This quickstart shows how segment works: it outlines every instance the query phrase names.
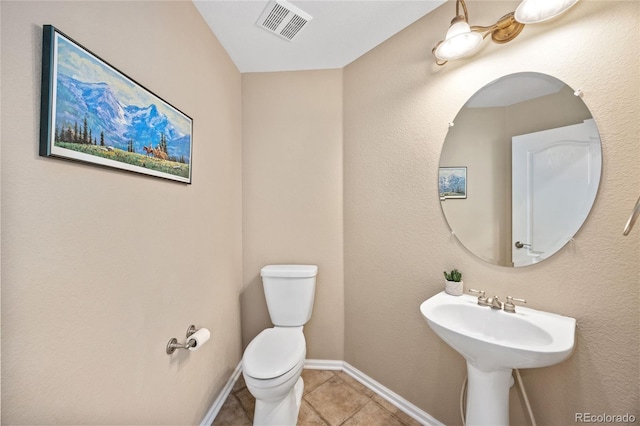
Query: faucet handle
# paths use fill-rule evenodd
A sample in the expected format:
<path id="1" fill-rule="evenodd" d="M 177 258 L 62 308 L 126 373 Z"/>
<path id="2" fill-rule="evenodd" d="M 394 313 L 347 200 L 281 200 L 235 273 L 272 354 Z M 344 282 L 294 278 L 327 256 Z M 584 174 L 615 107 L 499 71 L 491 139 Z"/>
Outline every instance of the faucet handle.
<path id="1" fill-rule="evenodd" d="M 518 298 L 514 298 L 510 296 L 507 296 L 507 300 L 504 304 L 504 311 L 510 313 L 515 313 L 515 307 L 516 305 L 512 302 L 517 302 L 526 303 L 526 300 Z"/>
<path id="2" fill-rule="evenodd" d="M 481 290 L 469 289 L 469 293 L 479 294 L 477 304 L 482 306 L 486 306 L 488 305 L 486 296 L 484 290 Z"/>

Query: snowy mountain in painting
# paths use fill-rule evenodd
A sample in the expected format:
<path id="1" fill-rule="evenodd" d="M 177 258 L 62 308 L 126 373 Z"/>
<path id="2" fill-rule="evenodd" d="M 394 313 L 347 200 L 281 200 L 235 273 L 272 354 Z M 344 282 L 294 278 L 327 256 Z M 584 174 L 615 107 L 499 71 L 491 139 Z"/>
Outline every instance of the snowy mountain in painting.
<path id="1" fill-rule="evenodd" d="M 126 150 L 131 139 L 135 152 L 143 153 L 143 146 L 158 146 L 162 134 L 166 137 L 169 156 L 178 157 L 184 156 L 185 160 L 190 162 L 190 136 L 183 134 L 176 129 L 167 116 L 158 110 L 157 106 L 153 104 L 143 107 L 132 105 L 124 105 L 118 100 L 107 83 L 86 83 L 62 74 L 58 74 L 57 85 L 56 120 L 56 127 L 63 128 L 82 126 L 85 118 L 94 139 L 99 140 L 100 132 L 104 132 L 105 144 Z"/>
<path id="2" fill-rule="evenodd" d="M 448 175 L 439 175 L 439 189 L 440 193 L 448 194 L 457 193 L 464 194 L 465 190 L 465 178 L 454 174 Z"/>

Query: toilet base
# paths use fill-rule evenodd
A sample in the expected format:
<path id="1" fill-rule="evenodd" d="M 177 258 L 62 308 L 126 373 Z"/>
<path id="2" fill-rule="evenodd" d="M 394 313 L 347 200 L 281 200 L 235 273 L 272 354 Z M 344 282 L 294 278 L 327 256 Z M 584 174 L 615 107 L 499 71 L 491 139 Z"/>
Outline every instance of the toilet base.
<path id="1" fill-rule="evenodd" d="M 295 385 L 287 395 L 282 399 L 274 401 L 270 401 L 256 400 L 253 425 L 256 426 L 295 426 L 297 422 L 302 397 L 304 388 L 304 383 L 302 377 L 299 377 Z"/>

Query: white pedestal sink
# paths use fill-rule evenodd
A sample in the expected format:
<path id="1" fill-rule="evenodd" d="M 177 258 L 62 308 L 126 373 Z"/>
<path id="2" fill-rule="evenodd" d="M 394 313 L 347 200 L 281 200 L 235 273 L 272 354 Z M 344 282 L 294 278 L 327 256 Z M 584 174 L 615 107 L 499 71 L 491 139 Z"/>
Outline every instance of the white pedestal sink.
<path id="1" fill-rule="evenodd" d="M 569 357 L 574 347 L 576 319 L 518 306 L 515 314 L 477 304 L 477 298 L 468 295 L 451 296 L 441 292 L 423 302 L 420 307 L 420 311 L 433 331 L 448 344 L 462 355 L 467 362 L 468 378 L 466 426 L 483 425 L 500 426 L 509 424 L 508 401 L 512 369 L 545 367 L 559 363 Z"/>

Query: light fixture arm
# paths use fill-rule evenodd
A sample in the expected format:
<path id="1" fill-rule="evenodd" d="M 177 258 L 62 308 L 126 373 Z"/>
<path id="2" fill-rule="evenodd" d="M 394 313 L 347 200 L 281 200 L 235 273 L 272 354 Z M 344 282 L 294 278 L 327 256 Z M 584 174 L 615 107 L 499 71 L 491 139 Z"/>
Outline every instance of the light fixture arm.
<path id="1" fill-rule="evenodd" d="M 517 22 L 514 16 L 514 11 L 503 16 L 494 24 L 488 26 L 466 26 L 471 33 L 477 33 L 481 35 L 483 40 L 490 34 L 493 41 L 500 44 L 506 43 L 514 39 L 524 28 L 524 24 Z M 464 22 L 468 25 L 468 11 L 465 0 L 456 0 L 456 15 L 451 22 L 451 29 L 457 23 Z M 436 59 L 436 65 L 443 65 L 447 63 L 447 58 L 440 57 L 436 54 L 438 49 L 446 40 L 442 40 L 436 44 L 432 50 L 432 53 Z M 463 15 L 459 12 L 461 8 Z"/>
<path id="2" fill-rule="evenodd" d="M 464 16 L 464 21 L 468 23 L 468 12 L 465 1 L 463 0 L 457 0 L 456 3 L 456 18 L 461 17 L 459 16 Z M 462 6 L 464 14 L 465 15 L 460 15 L 459 10 L 459 6 Z"/>
<path id="3" fill-rule="evenodd" d="M 499 19 L 495 24 L 488 26 L 470 26 L 471 30 L 482 34 L 483 38 L 490 34 L 492 39 L 495 43 L 502 44 L 506 43 L 514 39 L 524 28 L 524 24 L 517 22 L 514 16 L 514 12 L 510 12 Z"/>

